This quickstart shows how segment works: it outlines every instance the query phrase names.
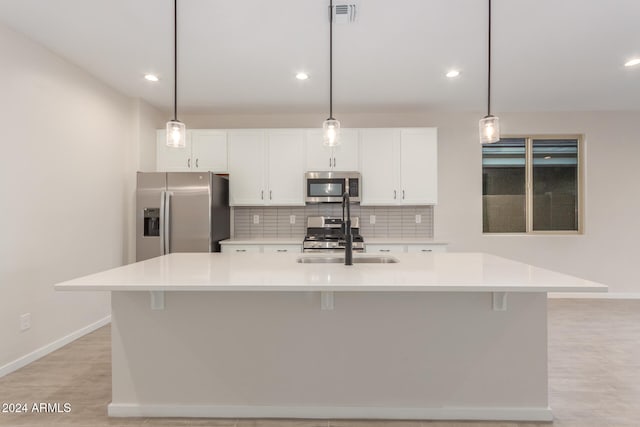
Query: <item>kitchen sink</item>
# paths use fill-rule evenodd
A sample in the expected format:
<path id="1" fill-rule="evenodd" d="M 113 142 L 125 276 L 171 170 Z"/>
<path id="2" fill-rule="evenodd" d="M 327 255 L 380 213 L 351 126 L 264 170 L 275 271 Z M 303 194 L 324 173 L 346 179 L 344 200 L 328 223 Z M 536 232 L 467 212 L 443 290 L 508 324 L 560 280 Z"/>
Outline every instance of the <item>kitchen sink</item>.
<path id="1" fill-rule="evenodd" d="M 387 256 L 375 256 L 371 257 L 353 257 L 353 263 L 356 264 L 360 263 L 371 264 L 369 263 L 375 264 L 398 263 L 398 259 L 393 257 Z M 344 264 L 345 260 L 344 257 L 301 257 L 297 259 L 297 263 L 322 263 L 320 264 L 329 263 L 340 263 Z"/>

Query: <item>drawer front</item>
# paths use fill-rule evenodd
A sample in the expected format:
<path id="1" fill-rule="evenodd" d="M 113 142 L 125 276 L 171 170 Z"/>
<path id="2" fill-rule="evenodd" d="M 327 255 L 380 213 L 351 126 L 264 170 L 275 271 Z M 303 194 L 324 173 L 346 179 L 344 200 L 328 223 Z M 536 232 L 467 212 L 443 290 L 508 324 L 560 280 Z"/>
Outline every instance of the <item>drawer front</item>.
<path id="1" fill-rule="evenodd" d="M 294 245 L 278 244 L 270 245 L 272 244 L 263 245 L 263 252 L 268 253 L 302 253 L 302 245 Z"/>
<path id="2" fill-rule="evenodd" d="M 442 252 L 446 252 L 446 245 L 430 245 L 408 245 L 407 248 L 409 253 L 423 253 Z"/>
<path id="3" fill-rule="evenodd" d="M 222 244 L 222 253 L 250 253 L 248 252 L 256 253 L 260 253 L 262 248 L 261 245 L 228 245 Z"/>
<path id="4" fill-rule="evenodd" d="M 406 245 L 391 245 L 365 244 L 366 253 L 391 253 L 406 252 Z"/>

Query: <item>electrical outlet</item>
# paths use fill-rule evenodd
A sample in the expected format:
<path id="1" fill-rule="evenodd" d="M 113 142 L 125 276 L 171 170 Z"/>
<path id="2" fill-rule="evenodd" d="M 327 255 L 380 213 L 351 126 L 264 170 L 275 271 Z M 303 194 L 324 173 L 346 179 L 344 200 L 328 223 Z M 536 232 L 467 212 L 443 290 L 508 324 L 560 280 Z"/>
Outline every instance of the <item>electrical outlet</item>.
<path id="1" fill-rule="evenodd" d="M 292 225 L 296 223 L 296 216 L 294 215 L 290 215 L 290 224 Z"/>
<path id="2" fill-rule="evenodd" d="M 20 316 L 20 330 L 23 331 L 30 329 L 31 325 L 31 314 L 29 313 L 25 313 Z"/>
<path id="3" fill-rule="evenodd" d="M 253 215 L 253 224 L 259 224 L 260 220 L 260 219 L 259 215 Z"/>
<path id="4" fill-rule="evenodd" d="M 416 224 L 420 224 L 421 222 L 421 214 L 416 214 L 415 217 L 415 222 Z"/>
<path id="5" fill-rule="evenodd" d="M 375 224 L 376 222 L 376 216 L 374 215 L 370 215 L 369 223 L 371 224 Z"/>

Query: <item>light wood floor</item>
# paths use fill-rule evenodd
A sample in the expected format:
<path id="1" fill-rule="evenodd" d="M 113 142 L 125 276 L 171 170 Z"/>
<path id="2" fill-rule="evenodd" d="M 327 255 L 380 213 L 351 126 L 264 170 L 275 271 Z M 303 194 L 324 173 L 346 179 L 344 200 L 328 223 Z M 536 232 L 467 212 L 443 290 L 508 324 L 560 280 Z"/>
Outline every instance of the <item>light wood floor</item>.
<path id="1" fill-rule="evenodd" d="M 34 413 L 23 415 L 0 413 L 0 426 L 141 426 L 310 427 L 486 427 L 492 426 L 509 427 L 640 427 L 640 301 L 602 300 L 549 300 L 549 346 L 550 402 L 555 418 L 553 423 L 393 421 L 199 419 L 150 419 L 110 418 L 106 416 L 106 407 L 110 400 L 110 330 L 108 326 L 86 336 L 24 368 L 0 379 L 0 402 L 53 403 L 71 403 L 71 412 L 58 414 Z"/>

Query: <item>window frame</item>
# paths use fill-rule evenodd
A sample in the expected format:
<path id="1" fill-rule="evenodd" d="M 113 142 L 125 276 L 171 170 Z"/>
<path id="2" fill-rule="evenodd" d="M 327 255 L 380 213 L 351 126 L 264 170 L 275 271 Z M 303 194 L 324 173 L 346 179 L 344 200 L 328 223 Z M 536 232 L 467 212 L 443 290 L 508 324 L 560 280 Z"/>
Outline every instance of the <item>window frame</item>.
<path id="1" fill-rule="evenodd" d="M 512 138 L 525 140 L 525 232 L 488 232 L 482 231 L 482 234 L 488 236 L 521 236 L 525 235 L 544 236 L 563 236 L 580 235 L 584 234 L 584 135 L 580 134 L 512 134 L 501 136 L 505 139 Z M 533 230 L 533 140 L 552 140 L 556 139 L 577 140 L 577 207 L 578 211 L 577 216 L 577 230 Z M 484 208 L 482 208 L 482 217 L 484 222 Z M 489 146 L 492 144 L 482 144 L 482 147 Z"/>

